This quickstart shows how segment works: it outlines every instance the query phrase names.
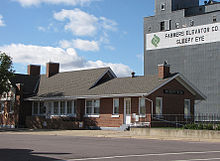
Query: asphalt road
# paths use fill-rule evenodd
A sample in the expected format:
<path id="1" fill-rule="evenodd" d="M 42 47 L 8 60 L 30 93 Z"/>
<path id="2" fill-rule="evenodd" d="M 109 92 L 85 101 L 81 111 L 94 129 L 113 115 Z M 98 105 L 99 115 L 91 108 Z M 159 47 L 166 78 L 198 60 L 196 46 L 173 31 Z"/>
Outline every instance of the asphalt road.
<path id="1" fill-rule="evenodd" d="M 197 161 L 216 160 L 220 161 L 220 143 L 197 142 L 177 141 L 146 140 L 134 139 L 106 138 L 77 137 L 75 136 L 37 135 L 28 135 L 8 134 L 0 133 L 0 161 L 48 161 L 57 160 L 80 161 L 92 161 L 96 160 L 105 161 L 171 161 Z"/>

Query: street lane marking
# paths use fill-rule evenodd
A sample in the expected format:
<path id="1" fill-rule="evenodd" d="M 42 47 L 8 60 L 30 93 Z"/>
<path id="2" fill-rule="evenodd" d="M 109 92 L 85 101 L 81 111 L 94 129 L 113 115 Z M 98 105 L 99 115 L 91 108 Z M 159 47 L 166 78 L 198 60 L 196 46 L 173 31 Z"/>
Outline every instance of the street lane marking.
<path id="1" fill-rule="evenodd" d="M 124 158 L 139 157 L 154 156 L 162 156 L 173 155 L 177 155 L 192 154 L 201 154 L 216 153 L 220 153 L 220 151 L 207 151 L 205 152 L 185 152 L 173 153 L 169 153 L 153 154 L 145 154 L 135 155 L 131 155 L 115 156 L 102 157 L 92 158 L 87 158 L 75 159 L 71 159 L 67 161 L 80 161 L 95 160 L 110 159 L 120 158 Z"/>
<path id="2" fill-rule="evenodd" d="M 220 158 L 208 158 L 206 159 L 196 159 L 182 160 L 174 160 L 177 161 L 207 161 L 216 160 L 220 160 Z"/>

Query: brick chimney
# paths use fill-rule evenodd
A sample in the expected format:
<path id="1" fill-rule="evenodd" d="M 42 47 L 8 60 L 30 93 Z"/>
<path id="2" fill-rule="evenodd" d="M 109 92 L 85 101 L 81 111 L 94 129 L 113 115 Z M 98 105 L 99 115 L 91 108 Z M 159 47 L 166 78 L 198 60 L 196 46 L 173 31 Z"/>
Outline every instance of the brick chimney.
<path id="1" fill-rule="evenodd" d="M 160 79 L 164 79 L 170 76 L 170 66 L 165 60 L 163 64 L 159 64 L 158 67 L 158 76 Z"/>
<path id="2" fill-rule="evenodd" d="M 41 66 L 39 65 L 30 65 L 32 64 L 28 65 L 27 70 L 28 75 L 32 76 L 36 76 L 40 75 Z"/>
<path id="3" fill-rule="evenodd" d="M 46 64 L 46 75 L 48 78 L 58 73 L 59 73 L 59 63 L 54 63 L 50 62 Z"/>

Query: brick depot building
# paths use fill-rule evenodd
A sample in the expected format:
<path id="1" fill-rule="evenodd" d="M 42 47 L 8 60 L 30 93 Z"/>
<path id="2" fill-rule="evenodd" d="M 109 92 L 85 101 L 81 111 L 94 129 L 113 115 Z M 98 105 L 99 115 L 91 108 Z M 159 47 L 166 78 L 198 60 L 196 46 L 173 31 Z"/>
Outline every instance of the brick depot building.
<path id="1" fill-rule="evenodd" d="M 106 128 L 134 126 L 154 126 L 151 121 L 158 119 L 165 122 L 170 120 L 166 116 L 167 114 L 172 115 L 181 116 L 183 120 L 188 119 L 193 120 L 195 100 L 204 100 L 205 96 L 182 75 L 178 73 L 171 74 L 169 65 L 165 63 L 158 66 L 158 75 L 136 76 L 134 74 L 130 77 L 118 78 L 116 76 L 110 68 L 103 68 L 59 73 L 59 63 L 47 63 L 46 75 L 40 75 L 40 66 L 32 65 L 28 65 L 28 75 L 16 74 L 11 81 L 13 90 L 1 98 L 1 127 L 26 127 L 30 128 L 71 129 L 91 127 Z"/>

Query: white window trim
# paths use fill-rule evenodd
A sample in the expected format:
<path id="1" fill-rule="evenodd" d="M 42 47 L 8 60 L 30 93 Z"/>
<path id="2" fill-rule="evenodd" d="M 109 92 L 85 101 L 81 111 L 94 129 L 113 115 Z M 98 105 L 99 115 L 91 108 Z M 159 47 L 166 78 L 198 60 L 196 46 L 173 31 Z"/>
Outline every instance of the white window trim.
<path id="1" fill-rule="evenodd" d="M 119 103 L 120 105 L 119 98 L 114 98 L 113 101 L 113 112 L 112 116 L 116 115 L 114 116 L 118 117 L 117 116 L 119 117 L 119 113 L 115 113 L 115 108 L 114 110 L 115 105 L 114 107 L 114 101 L 117 100 L 118 100 L 118 103 L 119 107 L 117 108 L 121 108 L 120 107 Z"/>
<path id="2" fill-rule="evenodd" d="M 115 118 L 119 118 L 121 116 L 118 114 L 112 114 L 112 116 L 110 117 Z"/>
<path id="3" fill-rule="evenodd" d="M 162 117 L 163 111 L 163 98 L 161 97 L 156 97 L 156 101 L 157 101 L 157 99 L 161 101 L 160 112 L 162 113 L 158 114 L 156 112 L 156 102 L 155 104 L 155 112 L 156 116 L 160 115 L 158 116 Z"/>
<path id="4" fill-rule="evenodd" d="M 85 114 L 84 117 L 91 118 L 100 118 L 100 115 L 95 115 L 91 114 L 89 115 Z"/>
<path id="5" fill-rule="evenodd" d="M 184 99 L 184 118 L 191 118 L 191 100 L 189 99 Z M 186 101 L 189 102 L 189 115 L 186 115 L 185 112 L 185 103 Z"/>
<path id="6" fill-rule="evenodd" d="M 139 99 L 139 117 L 141 118 L 145 118 L 146 116 L 146 114 L 142 114 L 140 113 L 141 103 L 141 99 L 142 99 L 146 100 L 145 99 L 146 98 L 142 97 L 140 98 Z M 146 101 L 145 102 L 145 109 L 146 107 Z"/>
<path id="7" fill-rule="evenodd" d="M 75 100 L 72 100 L 72 112 L 71 114 L 67 114 L 67 101 L 63 100 L 64 101 L 50 101 L 51 105 L 51 112 L 50 117 L 76 117 L 75 108 Z M 37 102 L 38 108 L 37 106 L 38 110 L 38 113 L 36 114 L 34 114 L 34 102 L 32 102 L 32 116 L 45 116 L 47 115 L 47 111 L 48 109 L 46 109 L 46 114 L 40 114 L 40 102 Z M 65 102 L 65 110 L 64 114 L 60 114 L 60 102 Z M 54 114 L 54 102 L 58 102 L 58 114 Z M 43 102 L 44 104 L 45 106 L 45 102 Z M 47 106 L 45 107 L 47 108 Z"/>
<path id="8" fill-rule="evenodd" d="M 93 100 L 89 99 L 87 100 L 85 100 L 85 113 L 84 117 L 94 117 L 95 118 L 100 117 L 100 111 L 99 112 L 99 114 L 94 114 L 94 107 L 95 109 L 94 101 L 98 101 L 99 100 L 99 110 L 100 110 L 100 99 L 92 99 Z M 88 101 L 92 101 L 92 113 L 91 114 L 87 114 L 86 103 Z"/>

